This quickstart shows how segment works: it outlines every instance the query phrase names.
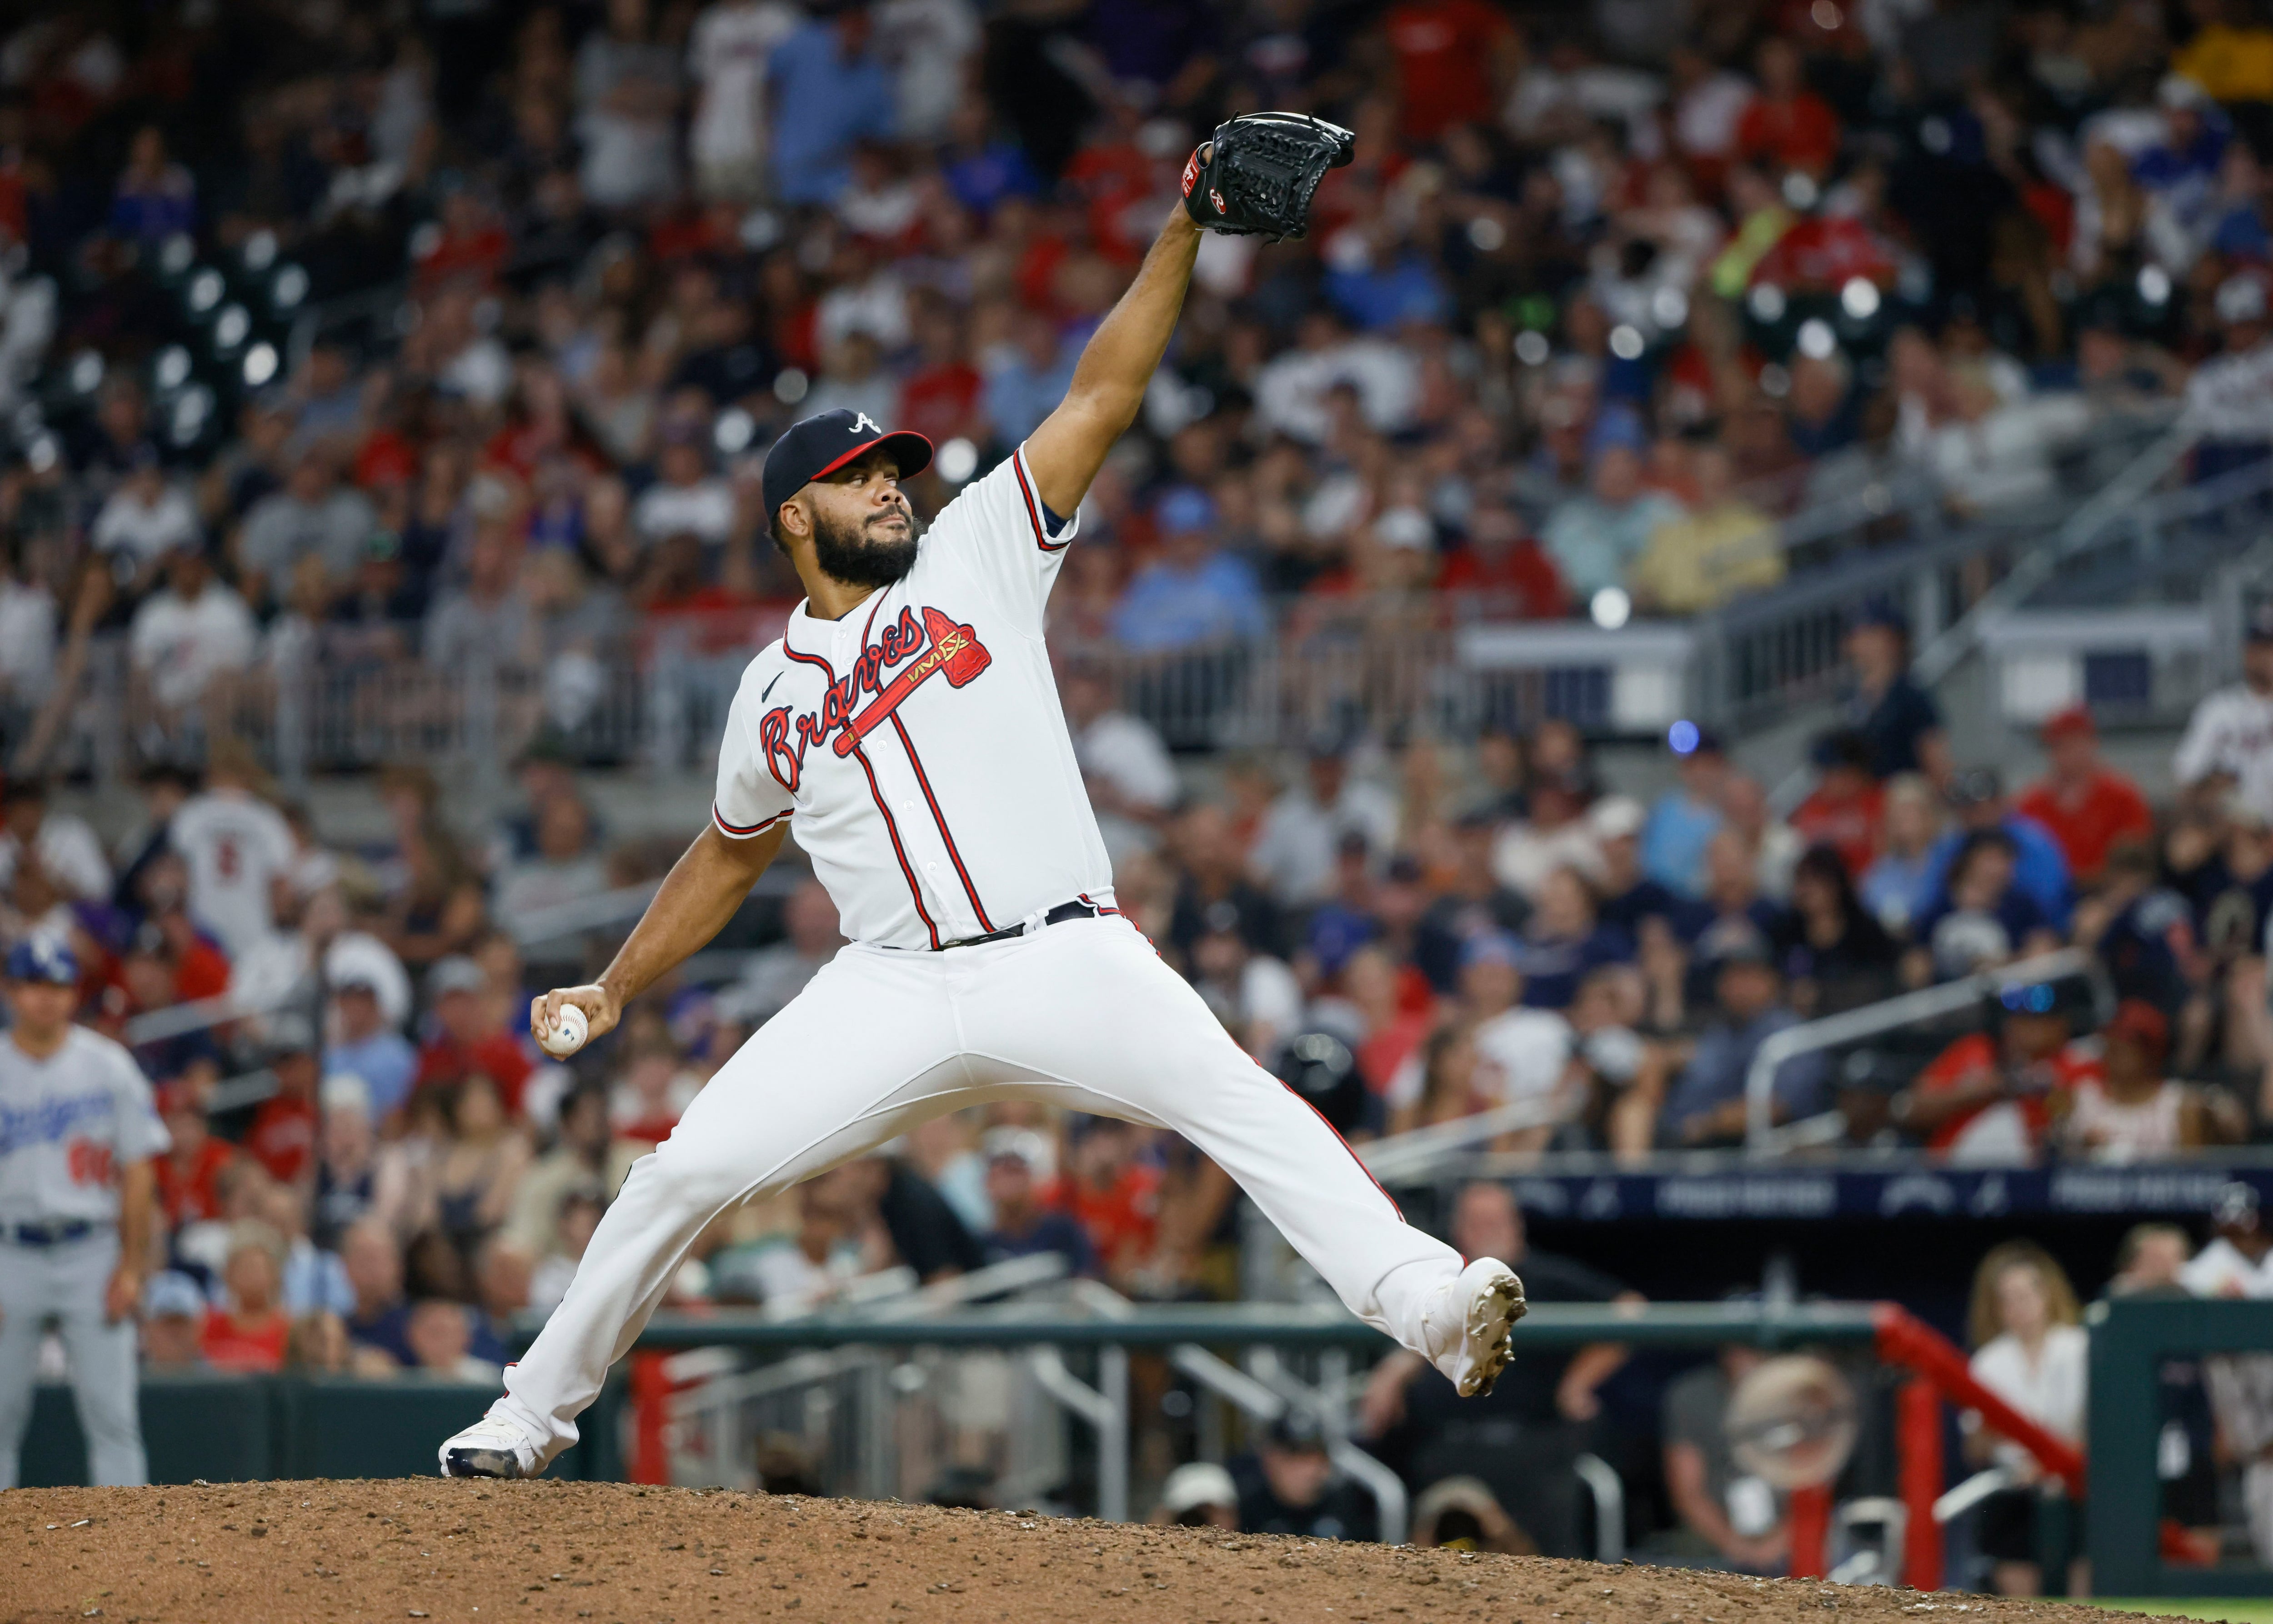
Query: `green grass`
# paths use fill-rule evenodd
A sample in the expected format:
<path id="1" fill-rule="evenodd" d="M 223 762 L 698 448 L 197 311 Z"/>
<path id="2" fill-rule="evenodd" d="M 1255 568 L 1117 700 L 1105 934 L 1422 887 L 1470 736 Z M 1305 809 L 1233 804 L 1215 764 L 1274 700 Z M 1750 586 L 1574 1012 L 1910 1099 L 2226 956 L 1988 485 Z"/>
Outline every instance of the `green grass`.
<path id="1" fill-rule="evenodd" d="M 2273 1597 L 2230 1599 L 2202 1598 L 2155 1599 L 2151 1598 L 2092 1598 L 2092 1605 L 2109 1609 L 2151 1614 L 2172 1615 L 2206 1620 L 2224 1620 L 2231 1624 L 2273 1624 Z"/>

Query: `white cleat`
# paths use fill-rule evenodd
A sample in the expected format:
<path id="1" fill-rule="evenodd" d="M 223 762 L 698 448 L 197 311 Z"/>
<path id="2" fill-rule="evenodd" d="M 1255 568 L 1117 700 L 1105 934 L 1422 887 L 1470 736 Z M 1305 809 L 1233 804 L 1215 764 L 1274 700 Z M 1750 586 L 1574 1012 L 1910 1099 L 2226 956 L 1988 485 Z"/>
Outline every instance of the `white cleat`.
<path id="1" fill-rule="evenodd" d="M 1424 1327 L 1432 1363 L 1452 1382 L 1462 1398 L 1488 1395 L 1511 1358 L 1511 1327 L 1528 1309 L 1522 1283 L 1509 1266 L 1491 1258 L 1478 1258 L 1437 1289 L 1424 1312 Z"/>
<path id="2" fill-rule="evenodd" d="M 541 1475 L 546 1464 L 539 1452 L 517 1425 L 494 1413 L 445 1441 L 439 1449 L 441 1475 L 451 1477 L 532 1478 Z"/>

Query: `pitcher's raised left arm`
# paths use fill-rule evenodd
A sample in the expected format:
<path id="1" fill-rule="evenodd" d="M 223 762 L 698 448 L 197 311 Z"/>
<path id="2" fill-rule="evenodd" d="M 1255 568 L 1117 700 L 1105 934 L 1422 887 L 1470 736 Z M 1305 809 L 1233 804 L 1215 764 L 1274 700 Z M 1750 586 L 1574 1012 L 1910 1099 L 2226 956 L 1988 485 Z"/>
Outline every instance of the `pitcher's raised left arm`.
<path id="1" fill-rule="evenodd" d="M 1058 515 L 1072 515 L 1114 444 L 1133 423 L 1176 324 L 1195 263 L 1201 231 L 1179 203 L 1149 251 L 1135 280 L 1101 323 L 1084 350 L 1064 399 L 1025 441 L 1025 456 L 1041 500 Z"/>

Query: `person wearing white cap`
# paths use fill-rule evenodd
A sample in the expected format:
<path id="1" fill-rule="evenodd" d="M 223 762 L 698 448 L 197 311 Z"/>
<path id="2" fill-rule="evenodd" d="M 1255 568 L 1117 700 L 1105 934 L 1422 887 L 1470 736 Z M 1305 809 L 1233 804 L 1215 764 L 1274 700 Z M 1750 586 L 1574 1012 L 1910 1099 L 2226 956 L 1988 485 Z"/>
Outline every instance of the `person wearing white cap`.
<path id="1" fill-rule="evenodd" d="M 1222 1465 L 1208 1462 L 1192 1462 L 1181 1466 L 1171 1472 L 1164 1484 L 1160 1500 L 1146 1521 L 1156 1524 L 1212 1528 L 1235 1532 L 1239 1528 L 1237 1489 L 1230 1474 Z"/>

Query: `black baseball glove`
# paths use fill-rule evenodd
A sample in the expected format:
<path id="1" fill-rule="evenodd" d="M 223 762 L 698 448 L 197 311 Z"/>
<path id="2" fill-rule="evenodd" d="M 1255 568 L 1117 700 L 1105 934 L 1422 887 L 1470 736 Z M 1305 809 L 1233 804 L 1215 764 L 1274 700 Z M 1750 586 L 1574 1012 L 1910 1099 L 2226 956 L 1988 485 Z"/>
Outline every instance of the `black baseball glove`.
<path id="1" fill-rule="evenodd" d="M 1202 228 L 1228 234 L 1261 236 L 1275 240 L 1303 237 L 1311 200 L 1326 170 L 1351 162 L 1355 139 L 1350 131 L 1310 117 L 1279 111 L 1238 116 L 1218 126 L 1211 140 L 1193 152 L 1182 177 L 1185 205 L 1189 216 Z"/>

